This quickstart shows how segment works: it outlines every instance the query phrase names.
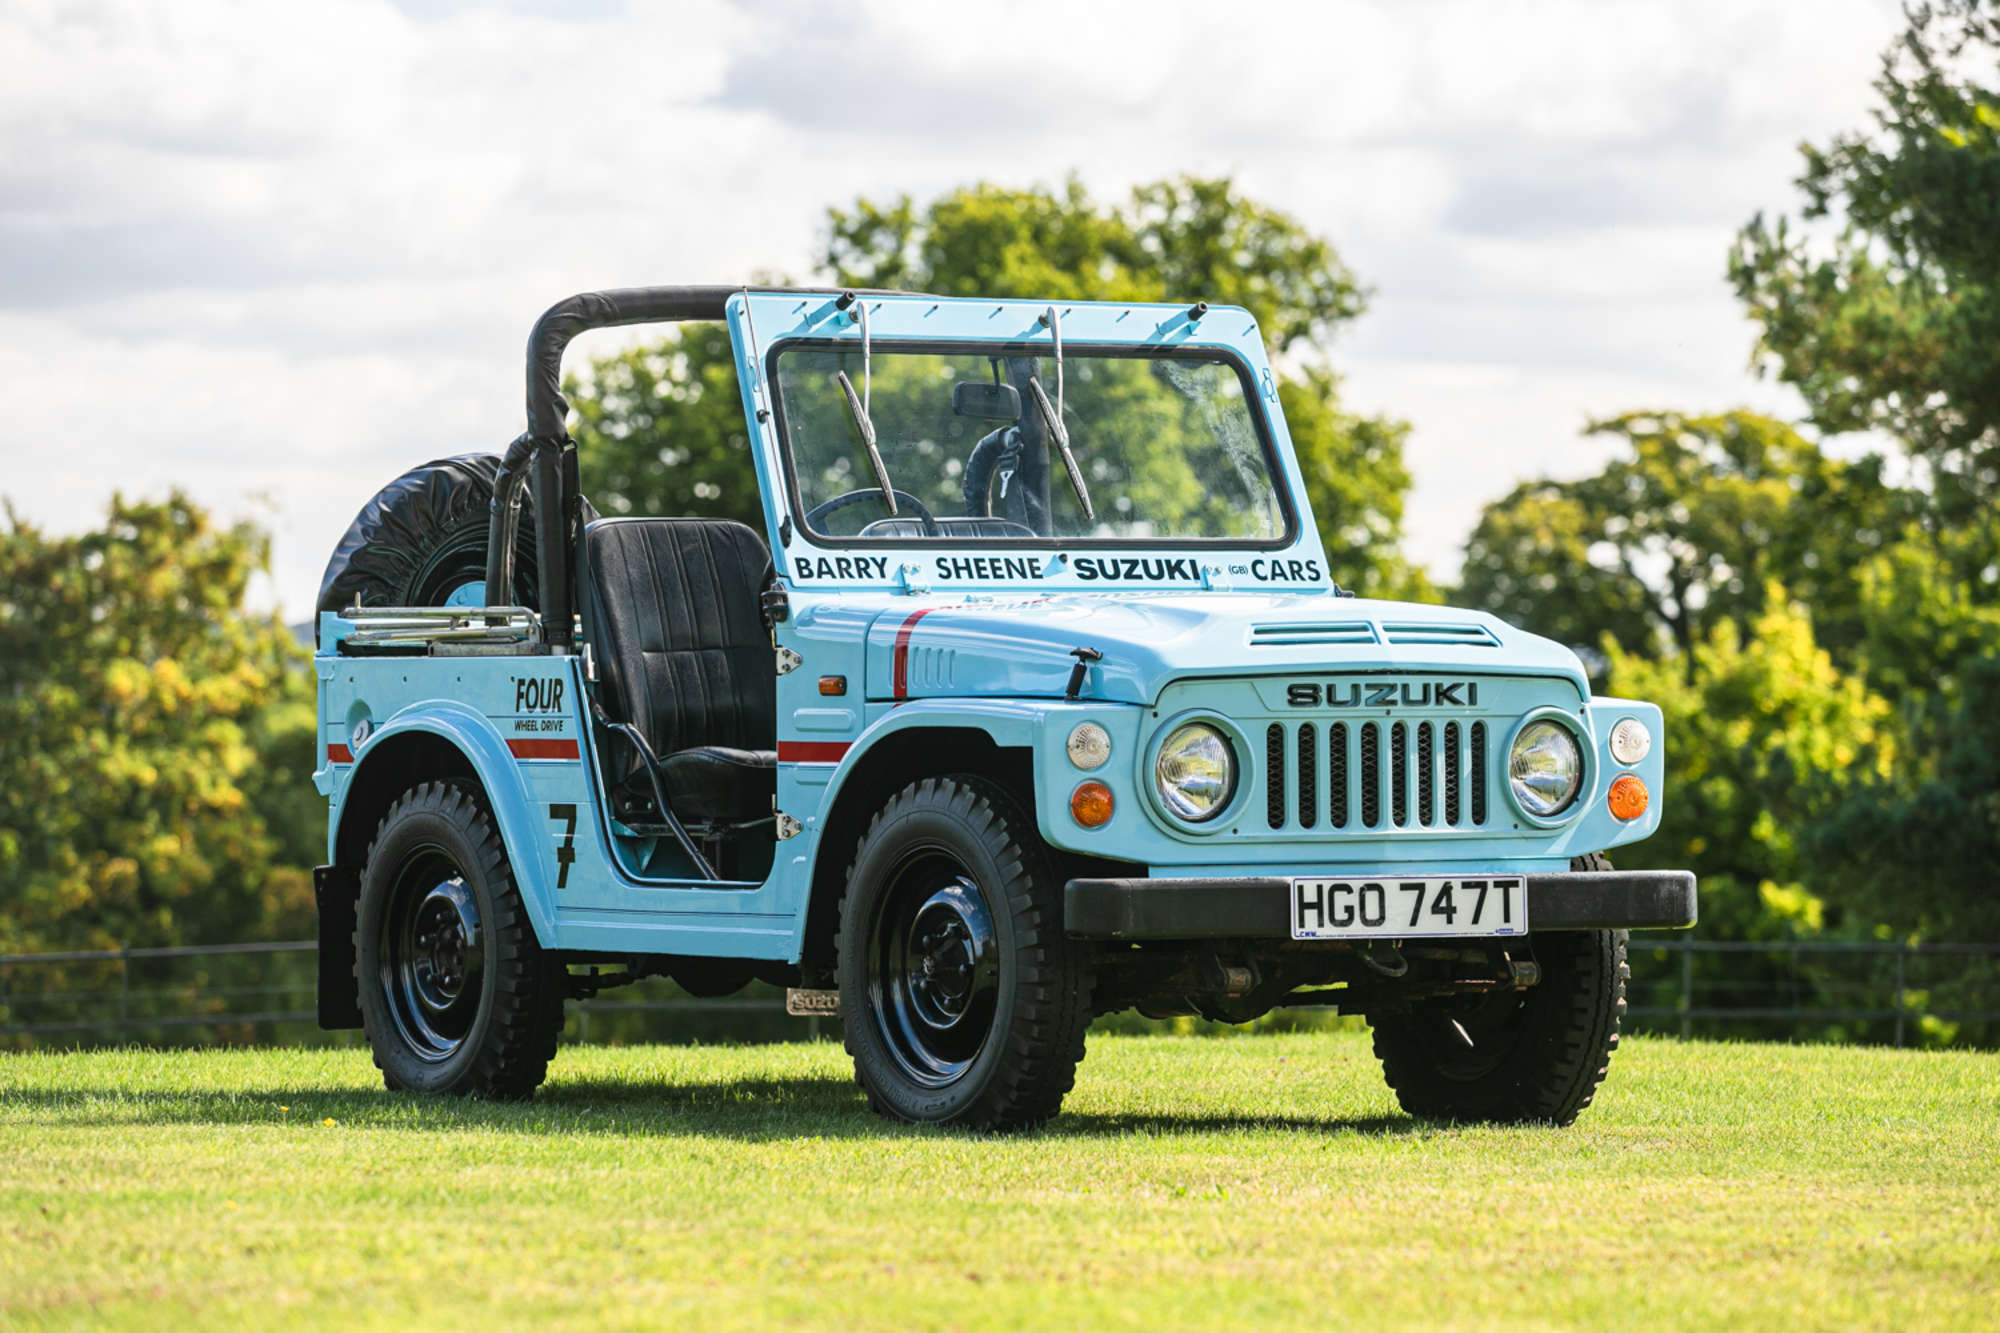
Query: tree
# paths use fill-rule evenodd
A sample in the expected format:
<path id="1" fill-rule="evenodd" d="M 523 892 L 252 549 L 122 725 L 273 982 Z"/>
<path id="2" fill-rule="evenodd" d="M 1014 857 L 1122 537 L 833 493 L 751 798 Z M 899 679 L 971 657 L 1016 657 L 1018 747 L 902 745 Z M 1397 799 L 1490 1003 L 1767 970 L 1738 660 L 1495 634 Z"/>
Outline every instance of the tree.
<path id="1" fill-rule="evenodd" d="M 1857 564 L 1895 539 L 1912 503 L 1908 495 L 1885 483 L 1879 458 L 1840 463 L 1785 423 L 1743 410 L 1707 416 L 1662 412 L 1633 413 L 1591 424 L 1588 433 L 1622 439 L 1631 450 L 1594 476 L 1574 481 L 1531 480 L 1485 510 L 1468 543 L 1460 594 L 1469 603 L 1585 650 L 1607 635 L 1627 653 L 1674 657 L 1689 676 L 1696 670 L 1695 646 L 1724 621 L 1746 634 L 1763 610 L 1771 580 L 1782 582 L 1812 607 L 1821 642 L 1847 663 L 1862 638 Z"/>
<path id="2" fill-rule="evenodd" d="M 0 538 L 0 794 L 0 948 L 9 951 L 239 940 L 308 931 L 312 912 L 310 873 L 325 817 L 307 782 L 316 746 L 311 673 L 299 669 L 303 651 L 275 617 L 248 615 L 241 606 L 248 579 L 266 562 L 267 540 L 250 526 L 221 527 L 178 492 L 161 504 L 113 499 L 106 527 L 72 537 L 49 537 L 7 508 L 8 526 Z"/>
<path id="3" fill-rule="evenodd" d="M 1882 58 L 1874 131 L 1839 135 L 1827 146 L 1802 145 L 1803 218 L 1807 224 L 1838 224 L 1839 231 L 1756 216 L 1741 232 L 1730 258 L 1730 278 L 1761 329 L 1761 363 L 1803 393 L 1815 424 L 1831 433 L 1878 428 L 1894 436 L 1929 467 L 1944 520 L 1993 522 L 1990 507 L 2000 494 L 2000 237 L 2000 81 L 1978 83 L 1974 71 L 2000 72 L 2000 12 L 1982 0 L 1949 0 L 1909 7 L 1907 29 Z"/>
<path id="4" fill-rule="evenodd" d="M 1243 305 L 1255 313 L 1279 363 L 1281 397 L 1336 580 L 1370 594 L 1427 595 L 1429 583 L 1399 554 L 1403 503 L 1410 479 L 1402 457 L 1405 424 L 1344 411 L 1325 348 L 1336 330 L 1364 309 L 1363 290 L 1330 244 L 1282 213 L 1239 195 L 1230 181 L 1184 178 L 1138 187 L 1120 205 L 1102 205 L 1073 179 L 1060 192 L 981 185 L 950 192 L 920 207 L 906 196 L 884 206 L 865 200 L 832 211 L 819 273 L 838 286 L 906 288 L 943 294 L 1122 300 L 1202 299 Z M 642 349 L 599 361 L 570 385 L 586 489 L 606 512 L 714 513 L 755 522 L 760 512 L 726 338 L 718 329 L 688 328 Z"/>
<path id="5" fill-rule="evenodd" d="M 1705 934 L 1756 939 L 1829 926 L 1818 891 L 1808 887 L 1800 834 L 1837 806 L 1844 792 L 1867 780 L 1887 780 L 1896 751 L 1891 706 L 1855 676 L 1841 674 L 1814 638 L 1812 621 L 1781 585 L 1762 589 L 1762 608 L 1744 626 L 1725 618 L 1705 628 L 1691 646 L 1687 662 L 1643 656 L 1605 638 L 1610 694 L 1653 701 L 1663 709 L 1665 764 L 1670 782 L 1659 831 L 1620 861 L 1694 869 L 1701 880 Z"/>
<path id="6" fill-rule="evenodd" d="M 2000 893 L 1995 893 L 1994 872 L 2000 865 L 2000 661 L 1990 656 L 1969 660 L 1962 674 L 1962 691 L 1954 701 L 1937 701 L 1935 723 L 1926 730 L 1934 760 L 1927 777 L 1913 782 L 1907 773 L 1877 775 L 1848 794 L 1841 804 L 1813 826 L 1806 840 L 1811 859 L 1846 901 L 1888 923 L 1897 933 L 1970 940 L 2000 940 Z"/>

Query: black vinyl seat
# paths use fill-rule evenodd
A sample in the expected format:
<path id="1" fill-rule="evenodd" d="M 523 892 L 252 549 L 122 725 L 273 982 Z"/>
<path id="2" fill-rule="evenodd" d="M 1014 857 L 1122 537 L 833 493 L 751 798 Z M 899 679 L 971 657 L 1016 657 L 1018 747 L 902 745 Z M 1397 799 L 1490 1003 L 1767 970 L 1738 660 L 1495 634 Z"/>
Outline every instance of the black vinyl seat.
<path id="1" fill-rule="evenodd" d="M 768 550 L 754 530 L 734 521 L 675 518 L 601 519 L 586 526 L 582 539 L 588 633 L 599 657 L 599 700 L 612 719 L 631 724 L 653 748 L 672 811 L 686 824 L 731 824 L 771 818 L 776 779 L 774 662 L 760 597 L 769 566 Z M 614 810 L 629 823 L 657 819 L 649 781 L 636 748 L 613 733 L 604 746 Z"/>

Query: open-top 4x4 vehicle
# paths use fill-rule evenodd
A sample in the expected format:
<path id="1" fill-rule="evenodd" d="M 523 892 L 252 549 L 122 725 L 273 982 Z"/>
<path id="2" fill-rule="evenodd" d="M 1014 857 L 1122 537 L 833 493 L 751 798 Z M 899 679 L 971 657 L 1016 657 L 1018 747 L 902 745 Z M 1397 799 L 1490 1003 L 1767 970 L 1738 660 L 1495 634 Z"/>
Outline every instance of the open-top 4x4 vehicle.
<path id="1" fill-rule="evenodd" d="M 1590 1100 L 1616 1043 L 1624 1001 L 1627 929 L 1691 926 L 1696 888 L 1687 872 L 1615 872 L 1601 853 L 1655 829 L 1662 775 L 1658 708 L 1594 695 L 1574 653 L 1478 613 L 1354 599 L 1333 584 L 1254 319 L 1237 307 L 951 299 L 902 293 L 690 287 L 588 293 L 551 308 L 528 348 L 528 429 L 503 454 L 443 459 L 405 475 L 364 507 L 328 567 L 318 618 L 320 790 L 330 797 L 329 864 L 318 870 L 321 1023 L 364 1028 L 391 1089 L 521 1098 L 544 1079 L 568 998 L 654 974 L 708 996 L 761 980 L 789 987 L 794 1012 L 837 1012 L 870 1105 L 900 1120 L 1020 1128 L 1052 1116 L 1072 1084 L 1092 1016 L 1122 1009 L 1242 1022 L 1288 1004 L 1366 1015 L 1389 1082 L 1411 1113 L 1444 1118 L 1568 1122 Z M 731 336 L 765 531 L 705 518 L 599 518 L 582 497 L 558 379 L 564 348 L 583 329 L 679 320 L 723 320 Z"/>

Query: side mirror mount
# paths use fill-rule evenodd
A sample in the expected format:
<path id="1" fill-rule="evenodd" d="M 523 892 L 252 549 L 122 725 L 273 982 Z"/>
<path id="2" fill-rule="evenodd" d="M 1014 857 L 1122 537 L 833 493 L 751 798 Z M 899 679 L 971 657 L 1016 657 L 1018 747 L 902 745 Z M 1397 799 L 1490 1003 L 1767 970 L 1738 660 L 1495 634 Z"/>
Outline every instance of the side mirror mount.
<path id="1" fill-rule="evenodd" d="M 956 415 L 984 420 L 1013 422 L 1020 418 L 1022 409 L 1019 391 L 1010 384 L 975 381 L 959 381 L 953 388 L 953 410 Z"/>

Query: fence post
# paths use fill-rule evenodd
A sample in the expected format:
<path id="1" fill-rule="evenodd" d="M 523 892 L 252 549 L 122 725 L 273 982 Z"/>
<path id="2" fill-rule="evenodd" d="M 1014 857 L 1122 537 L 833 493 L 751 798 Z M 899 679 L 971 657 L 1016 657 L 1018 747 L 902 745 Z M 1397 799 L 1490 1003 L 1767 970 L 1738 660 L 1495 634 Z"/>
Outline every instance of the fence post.
<path id="1" fill-rule="evenodd" d="M 1681 993 L 1680 997 L 1681 1019 L 1681 1040 L 1692 1039 L 1692 1018 L 1693 950 L 1689 947 L 1689 941 L 1680 941 L 1682 955 L 1681 964 Z"/>
<path id="2" fill-rule="evenodd" d="M 1899 942 L 1896 955 L 1895 1008 L 1895 1029 L 1894 1044 L 1899 1049 L 1904 1046 L 1905 1032 L 1905 1004 L 1907 939 Z"/>
<path id="3" fill-rule="evenodd" d="M 119 960 L 121 982 L 119 1001 L 119 1017 L 121 1028 L 127 1024 L 129 1017 L 129 958 L 126 953 L 126 947 L 121 945 L 119 949 Z"/>

